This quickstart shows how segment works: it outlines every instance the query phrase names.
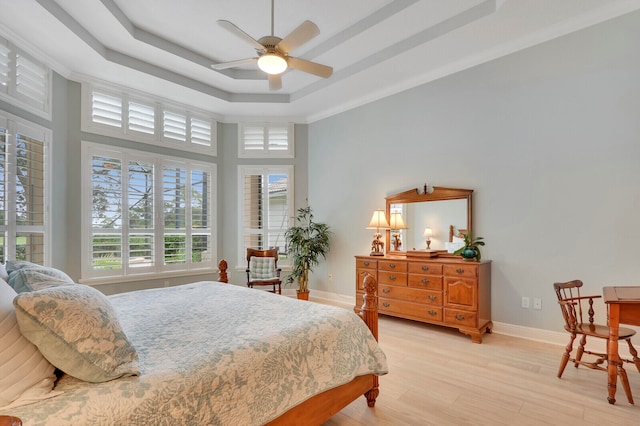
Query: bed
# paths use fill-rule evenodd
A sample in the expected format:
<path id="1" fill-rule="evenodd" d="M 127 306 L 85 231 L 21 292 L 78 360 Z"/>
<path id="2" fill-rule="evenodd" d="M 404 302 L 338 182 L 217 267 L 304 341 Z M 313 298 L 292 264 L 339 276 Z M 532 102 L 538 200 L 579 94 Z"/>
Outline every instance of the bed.
<path id="1" fill-rule="evenodd" d="M 377 344 L 377 285 L 372 275 L 365 280 L 366 294 L 359 316 L 345 309 L 297 300 L 247 288 L 226 284 L 226 262 L 221 261 L 219 281 L 199 282 L 180 286 L 123 293 L 108 297 L 125 334 L 137 352 L 139 373 L 99 383 L 92 383 L 64 374 L 58 379 L 54 390 L 63 394 L 28 405 L 1 411 L 0 415 L 11 416 L 21 419 L 24 425 L 177 424 L 209 425 L 244 424 L 320 424 L 360 396 L 365 395 L 368 405 L 373 406 L 378 393 L 378 376 L 387 373 L 386 359 Z"/>

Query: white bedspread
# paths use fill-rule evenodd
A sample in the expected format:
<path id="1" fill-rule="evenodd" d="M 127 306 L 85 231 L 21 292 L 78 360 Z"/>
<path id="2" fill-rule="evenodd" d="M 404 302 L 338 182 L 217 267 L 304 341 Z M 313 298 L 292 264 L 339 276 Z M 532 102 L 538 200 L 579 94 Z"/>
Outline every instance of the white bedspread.
<path id="1" fill-rule="evenodd" d="M 182 286 L 133 292 L 110 296 L 125 332 L 139 353 L 141 375 L 96 384 L 84 382 L 64 375 L 55 387 L 65 394 L 3 413 L 20 417 L 26 425 L 258 425 L 269 421 L 313 395 L 348 382 L 358 375 L 387 373 L 386 359 L 363 321 L 349 310 L 291 299 L 257 290 L 214 282 L 202 282 Z"/>

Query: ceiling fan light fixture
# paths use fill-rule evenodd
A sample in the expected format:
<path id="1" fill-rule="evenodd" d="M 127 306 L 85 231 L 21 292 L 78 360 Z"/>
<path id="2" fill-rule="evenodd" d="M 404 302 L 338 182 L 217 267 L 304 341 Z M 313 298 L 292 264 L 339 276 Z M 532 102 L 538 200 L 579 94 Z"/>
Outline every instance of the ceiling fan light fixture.
<path id="1" fill-rule="evenodd" d="M 266 53 L 258 58 L 258 67 L 263 71 L 268 74 L 276 75 L 281 73 L 285 71 L 288 66 L 287 61 L 283 57 L 273 53 Z"/>

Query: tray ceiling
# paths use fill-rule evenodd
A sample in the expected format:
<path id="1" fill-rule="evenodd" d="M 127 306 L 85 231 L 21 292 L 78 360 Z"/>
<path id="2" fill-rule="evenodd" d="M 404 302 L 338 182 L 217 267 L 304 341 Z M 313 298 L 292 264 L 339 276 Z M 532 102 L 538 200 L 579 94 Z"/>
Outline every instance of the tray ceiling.
<path id="1" fill-rule="evenodd" d="M 274 34 L 283 38 L 305 20 L 312 20 L 320 29 L 320 34 L 293 52 L 293 56 L 332 66 L 335 72 L 328 80 L 291 69 L 282 75 L 282 90 L 270 92 L 265 75 L 254 64 L 220 71 L 212 70 L 211 64 L 256 56 L 252 46 L 224 29 L 215 21 L 222 19 L 230 21 L 256 39 L 271 33 L 271 0 L 265 0 L 82 0 L 0 0 L 0 35 L 10 39 L 66 77 L 78 81 L 92 79 L 114 83 L 214 112 L 223 120 L 266 118 L 310 122 L 427 82 L 478 64 L 635 10 L 640 9 L 639 0 L 275 0 Z"/>

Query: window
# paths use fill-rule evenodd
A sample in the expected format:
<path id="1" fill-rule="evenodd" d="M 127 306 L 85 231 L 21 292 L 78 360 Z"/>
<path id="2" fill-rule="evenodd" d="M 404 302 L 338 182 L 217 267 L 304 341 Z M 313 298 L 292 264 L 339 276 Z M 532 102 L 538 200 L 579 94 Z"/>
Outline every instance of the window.
<path id="1" fill-rule="evenodd" d="M 238 154 L 240 158 L 294 158 L 294 128 L 293 124 L 262 123 L 257 124 L 247 123 L 242 123 L 239 127 L 239 152 Z"/>
<path id="2" fill-rule="evenodd" d="M 51 72 L 48 67 L 5 39 L 0 36 L 0 96 L 22 108 L 26 109 L 48 119 L 50 118 L 51 78 Z"/>
<path id="3" fill-rule="evenodd" d="M 169 106 L 169 102 L 156 99 L 150 95 L 138 94 L 133 95 L 131 90 L 121 90 L 99 87 L 85 82 L 82 86 L 82 130 L 88 132 L 166 147 L 170 147 L 215 156 L 217 148 L 217 123 L 210 113 L 193 111 L 193 108 Z M 2 70 L 0 62 L 0 80 Z"/>
<path id="4" fill-rule="evenodd" d="M 35 263 L 44 264 L 48 263 L 47 239 L 48 234 L 45 230 L 48 223 L 47 212 L 47 187 L 49 170 L 47 149 L 50 132 L 33 124 L 20 121 L 11 117 L 0 115 L 0 262 L 4 263 L 8 260 L 27 260 Z"/>
<path id="5" fill-rule="evenodd" d="M 133 150 L 114 150 L 97 144 L 83 143 L 83 173 L 90 184 L 83 190 L 84 242 L 87 255 L 83 262 L 83 279 L 156 273 L 168 271 L 186 271 L 214 267 L 215 253 L 215 243 L 213 214 L 214 208 L 213 189 L 215 185 L 215 165 L 155 155 Z"/>
<path id="6" fill-rule="evenodd" d="M 239 210 L 241 214 L 238 265 L 243 266 L 246 260 L 246 248 L 264 249 L 278 246 L 282 258 L 286 257 L 284 235 L 289 225 L 289 218 L 293 216 L 293 166 L 271 166 L 267 167 L 245 166 L 239 166 L 239 173 L 240 203 Z"/>

